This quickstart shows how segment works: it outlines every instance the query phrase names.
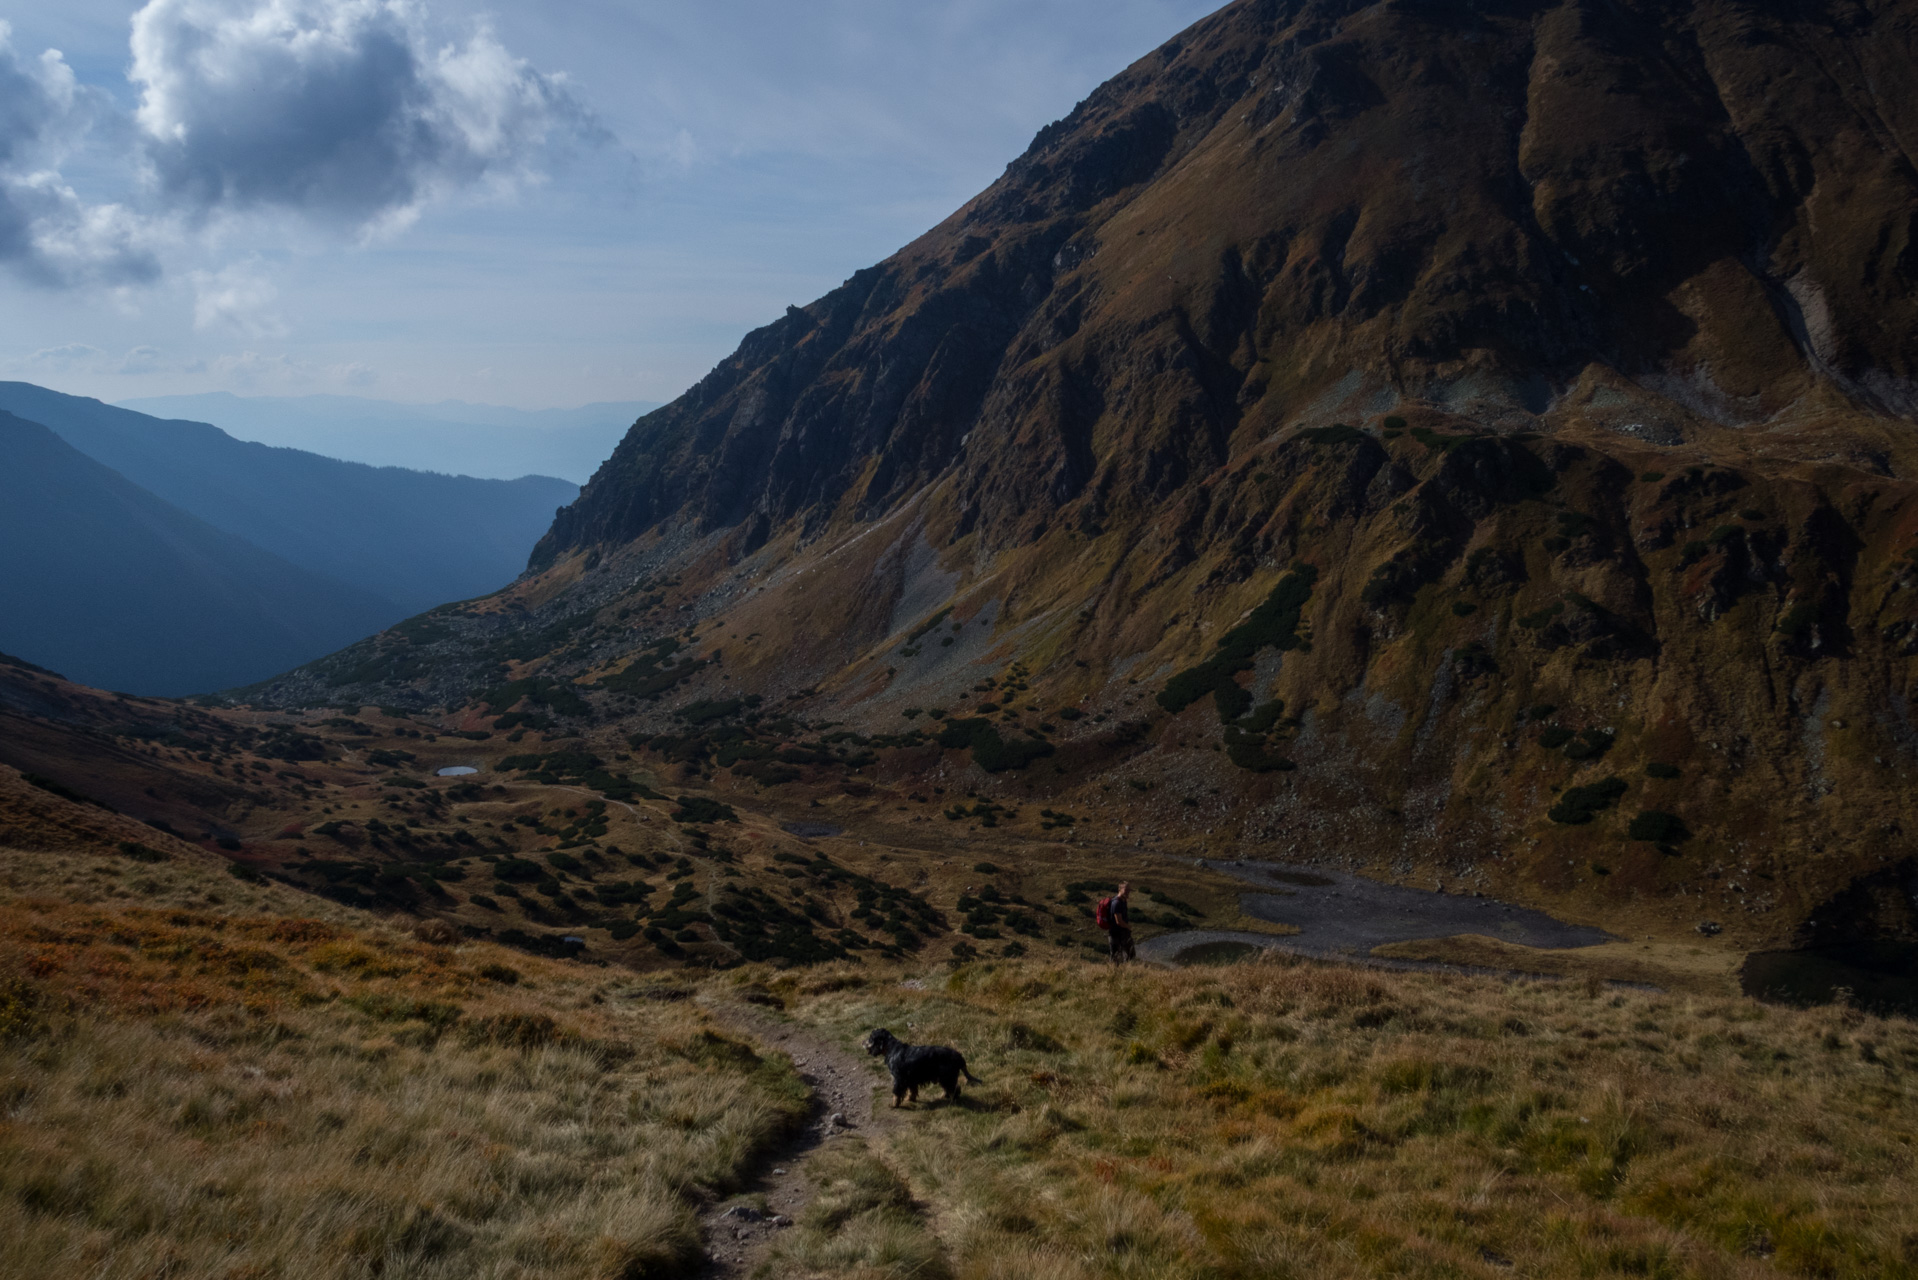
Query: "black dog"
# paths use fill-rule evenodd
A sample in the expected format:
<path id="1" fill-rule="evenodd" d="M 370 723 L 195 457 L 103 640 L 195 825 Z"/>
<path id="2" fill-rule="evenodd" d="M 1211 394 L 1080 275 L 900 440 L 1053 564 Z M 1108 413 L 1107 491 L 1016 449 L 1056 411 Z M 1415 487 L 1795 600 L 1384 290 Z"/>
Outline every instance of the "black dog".
<path id="1" fill-rule="evenodd" d="M 870 1056 L 884 1056 L 892 1078 L 895 1109 L 905 1100 L 917 1101 L 917 1091 L 921 1085 L 941 1084 L 948 1099 L 957 1100 L 961 1095 L 959 1080 L 962 1074 L 969 1083 L 980 1083 L 967 1068 L 964 1058 L 957 1050 L 942 1046 L 914 1046 L 900 1040 L 883 1028 L 869 1033 L 863 1044 Z"/>

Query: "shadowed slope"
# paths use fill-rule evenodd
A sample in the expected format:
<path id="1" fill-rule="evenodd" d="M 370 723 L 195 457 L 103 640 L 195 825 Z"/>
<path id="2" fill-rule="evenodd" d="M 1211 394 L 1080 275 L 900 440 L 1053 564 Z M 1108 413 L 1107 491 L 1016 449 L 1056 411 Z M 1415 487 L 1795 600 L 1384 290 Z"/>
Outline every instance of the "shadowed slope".
<path id="1" fill-rule="evenodd" d="M 505 482 L 374 467 L 236 440 L 206 423 L 167 421 L 22 383 L 0 383 L 0 408 L 45 424 L 75 448 L 207 523 L 299 565 L 397 603 L 380 621 L 389 624 L 412 612 L 492 591 L 512 580 L 557 505 L 577 493 L 568 482 L 538 475 Z"/>
<path id="2" fill-rule="evenodd" d="M 273 674 L 377 630 L 392 614 L 390 602 L 307 571 L 197 520 L 79 453 L 42 426 L 0 412 L 0 600 L 0 648 L 55 667 L 81 681 L 131 692 L 174 694 L 202 692 Z"/>

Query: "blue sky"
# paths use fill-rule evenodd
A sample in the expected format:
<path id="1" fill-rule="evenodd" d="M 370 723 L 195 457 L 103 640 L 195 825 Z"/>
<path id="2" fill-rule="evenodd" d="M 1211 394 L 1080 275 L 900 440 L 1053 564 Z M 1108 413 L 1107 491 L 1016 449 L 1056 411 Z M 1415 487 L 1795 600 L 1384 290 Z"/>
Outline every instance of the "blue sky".
<path id="1" fill-rule="evenodd" d="M 1106 78 L 1216 7 L 1207 0 L 958 0 L 935 4 L 865 0 L 539 3 L 492 9 L 458 0 L 66 0 L 62 5 L 0 3 L 8 32 L 0 71 L 0 375 L 106 399 L 209 390 L 282 395 L 335 392 L 417 401 L 452 398 L 534 407 L 676 396 L 752 329 L 894 251 L 992 181 L 1037 131 Z"/>

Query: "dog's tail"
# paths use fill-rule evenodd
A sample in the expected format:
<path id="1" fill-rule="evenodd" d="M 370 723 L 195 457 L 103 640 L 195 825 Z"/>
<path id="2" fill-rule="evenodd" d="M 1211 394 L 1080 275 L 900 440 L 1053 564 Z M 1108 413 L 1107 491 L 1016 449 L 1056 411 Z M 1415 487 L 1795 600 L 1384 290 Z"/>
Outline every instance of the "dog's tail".
<path id="1" fill-rule="evenodd" d="M 960 1061 L 960 1065 L 961 1071 L 968 1083 L 975 1084 L 979 1084 L 983 1082 L 972 1074 L 966 1064 L 962 1055 Z"/>

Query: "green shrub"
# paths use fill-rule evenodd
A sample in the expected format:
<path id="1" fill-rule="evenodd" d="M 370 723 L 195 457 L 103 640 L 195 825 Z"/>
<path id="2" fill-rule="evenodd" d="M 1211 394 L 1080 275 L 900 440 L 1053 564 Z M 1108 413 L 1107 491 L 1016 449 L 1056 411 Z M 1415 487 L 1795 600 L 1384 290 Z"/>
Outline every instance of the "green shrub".
<path id="1" fill-rule="evenodd" d="M 1286 704 L 1283 699 L 1266 701 L 1239 721 L 1239 726 L 1248 733 L 1263 734 L 1271 731 L 1284 715 Z"/>
<path id="2" fill-rule="evenodd" d="M 1226 741 L 1227 757 L 1235 767 L 1259 773 L 1292 771 L 1297 768 L 1295 762 L 1268 746 L 1262 738 L 1246 735 L 1235 735 L 1228 729 Z"/>
<path id="3" fill-rule="evenodd" d="M 1665 845 L 1674 845 L 1682 843 L 1692 838 L 1692 834 L 1681 818 L 1668 812 L 1649 810 L 1640 813 L 1631 820 L 1627 833 L 1631 839 Z"/>
<path id="4" fill-rule="evenodd" d="M 1452 659 L 1456 670 L 1466 679 L 1474 679 L 1481 676 L 1497 674 L 1498 668 L 1495 656 L 1482 643 L 1474 641 L 1452 651 Z"/>
<path id="5" fill-rule="evenodd" d="M 704 699 L 688 704 L 674 713 L 674 717 L 695 726 L 701 726 L 737 715 L 751 705 L 756 705 L 759 700 L 755 697 L 751 699 L 735 698 L 720 700 Z"/>
<path id="6" fill-rule="evenodd" d="M 1302 430 L 1299 434 L 1299 438 L 1313 445 L 1336 445 L 1352 443 L 1365 439 L 1365 433 L 1347 424 L 1337 423 L 1327 426 Z"/>
<path id="7" fill-rule="evenodd" d="M 1276 648 L 1283 652 L 1307 647 L 1297 630 L 1318 575 L 1318 569 L 1304 564 L 1294 566 L 1243 623 L 1227 632 L 1218 643 L 1214 656 L 1198 666 L 1175 674 L 1156 698 L 1160 706 L 1174 715 L 1211 692 L 1223 719 L 1235 719 L 1250 706 L 1250 695 L 1239 689 L 1235 676 L 1251 667 L 1256 654 L 1263 648 Z M 1237 708 L 1230 717 L 1225 714 L 1229 708 Z"/>
<path id="8" fill-rule="evenodd" d="M 1661 779 L 1674 779 L 1679 777 L 1681 772 L 1676 766 L 1666 763 L 1654 762 L 1648 764 L 1645 771 L 1649 777 Z"/>
<path id="9" fill-rule="evenodd" d="M 168 860 L 169 855 L 138 842 L 122 841 L 117 844 L 117 850 L 121 855 L 142 863 L 156 863 Z"/>
<path id="10" fill-rule="evenodd" d="M 712 799 L 682 795 L 676 798 L 677 808 L 672 816 L 674 821 L 686 824 L 695 824 L 719 822 L 738 822 L 736 812 L 728 805 Z"/>
<path id="11" fill-rule="evenodd" d="M 1796 604 L 1778 619 L 1775 629 L 1778 633 L 1790 639 L 1800 638 L 1816 624 L 1820 612 L 1816 606 L 1802 602 Z"/>
<path id="12" fill-rule="evenodd" d="M 1615 732 L 1588 728 L 1579 732 L 1573 740 L 1566 743 L 1562 752 L 1569 759 L 1581 761 L 1599 759 L 1610 750 L 1615 741 Z"/>
<path id="13" fill-rule="evenodd" d="M 1572 730 L 1558 726 L 1548 726 L 1540 732 L 1539 744 L 1548 750 L 1557 750 L 1573 740 L 1575 735 Z"/>
<path id="14" fill-rule="evenodd" d="M 1688 567 L 1700 561 L 1711 553 L 1712 547 L 1708 542 L 1694 540 L 1686 543 L 1681 550 L 1680 561 L 1681 567 Z"/>
<path id="15" fill-rule="evenodd" d="M 545 878 L 547 873 L 538 863 L 515 857 L 501 859 L 493 865 L 494 875 L 499 881 L 525 883 L 537 881 Z"/>
<path id="16" fill-rule="evenodd" d="M 1564 825 L 1584 825 L 1592 822 L 1596 814 L 1613 807 L 1629 788 L 1622 779 L 1611 777 L 1593 784 L 1567 789 L 1548 813 L 1549 820 Z"/>
<path id="17" fill-rule="evenodd" d="M 1221 723 L 1228 723 L 1245 715 L 1253 705 L 1253 695 L 1234 681 L 1226 681 L 1216 685 L 1213 690 L 1215 708 Z"/>
<path id="18" fill-rule="evenodd" d="M 1464 601 L 1454 601 L 1450 609 L 1456 617 L 1469 617 L 1477 612 L 1478 606 L 1472 603 Z"/>
<path id="19" fill-rule="evenodd" d="M 1648 483 L 1657 483 L 1661 481 L 1665 478 L 1665 472 L 1652 470 L 1642 473 L 1639 478 L 1641 482 Z"/>
<path id="20" fill-rule="evenodd" d="M 970 749 L 974 760 L 985 772 L 996 773 L 1025 768 L 1034 760 L 1055 753 L 1052 744 L 1033 738 L 1006 740 L 990 721 L 980 718 L 949 720 L 936 740 L 944 749 Z"/>

